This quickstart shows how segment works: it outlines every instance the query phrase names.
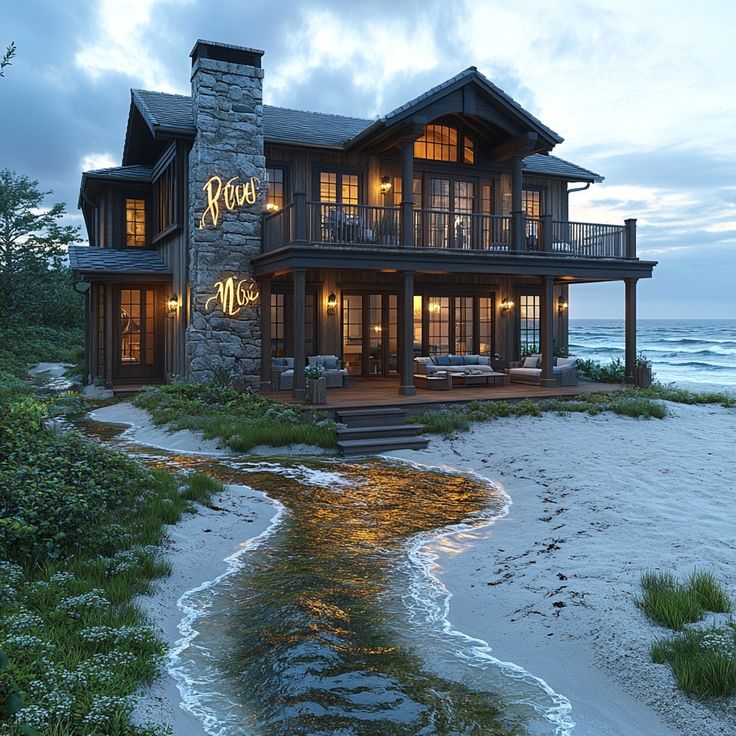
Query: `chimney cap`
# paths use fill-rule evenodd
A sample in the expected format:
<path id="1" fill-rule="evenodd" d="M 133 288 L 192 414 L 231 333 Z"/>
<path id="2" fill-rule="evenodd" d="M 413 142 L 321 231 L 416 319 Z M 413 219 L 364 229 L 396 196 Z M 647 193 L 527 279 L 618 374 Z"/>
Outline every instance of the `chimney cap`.
<path id="1" fill-rule="evenodd" d="M 198 39 L 195 44 L 190 54 L 193 65 L 198 58 L 206 58 L 224 62 L 244 65 L 257 68 L 261 68 L 261 61 L 264 51 L 257 49 Z"/>

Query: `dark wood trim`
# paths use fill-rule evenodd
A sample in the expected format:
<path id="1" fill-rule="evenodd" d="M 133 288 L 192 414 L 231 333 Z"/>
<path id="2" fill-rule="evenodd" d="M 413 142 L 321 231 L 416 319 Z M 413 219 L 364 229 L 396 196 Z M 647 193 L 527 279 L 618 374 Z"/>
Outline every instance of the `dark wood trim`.
<path id="1" fill-rule="evenodd" d="M 271 323 L 271 279 L 268 275 L 259 280 L 260 301 L 261 343 L 261 370 L 260 391 L 270 391 L 272 388 L 271 377 L 271 360 L 272 346 Z"/>
<path id="2" fill-rule="evenodd" d="M 597 280 L 620 280 L 626 278 L 650 278 L 656 262 L 635 260 L 570 258 L 534 253 L 490 253 L 432 248 L 381 248 L 379 252 L 374 248 L 359 246 L 341 246 L 324 244 L 319 247 L 294 244 L 254 257 L 253 262 L 256 275 L 274 274 L 296 268 L 376 271 L 390 269 L 432 273 L 537 276 L 548 275 L 558 277 L 561 281 L 572 282 L 580 279 Z"/>
<path id="3" fill-rule="evenodd" d="M 416 395 L 416 390 L 414 385 L 413 368 L 413 313 L 414 275 L 413 271 L 405 271 L 402 275 L 402 286 L 398 302 L 399 361 L 400 381 L 399 394 L 404 395 Z"/>
<path id="4" fill-rule="evenodd" d="M 637 280 L 630 278 L 625 280 L 625 379 L 627 384 L 635 384 L 635 371 L 637 347 L 636 322 L 637 305 L 636 300 Z"/>
<path id="5" fill-rule="evenodd" d="M 554 282 L 552 277 L 546 276 L 541 278 L 540 321 L 540 350 L 542 355 L 541 364 L 542 371 L 541 380 L 541 386 L 550 387 L 554 385 L 553 364 L 554 357 L 553 352 L 554 344 L 553 340 L 554 330 Z"/>
<path id="6" fill-rule="evenodd" d="M 295 400 L 301 401 L 305 400 L 305 379 L 304 370 L 306 362 L 306 347 L 305 343 L 306 331 L 306 269 L 296 268 L 293 273 L 293 284 L 294 304 L 293 315 L 294 353 L 293 394 Z"/>

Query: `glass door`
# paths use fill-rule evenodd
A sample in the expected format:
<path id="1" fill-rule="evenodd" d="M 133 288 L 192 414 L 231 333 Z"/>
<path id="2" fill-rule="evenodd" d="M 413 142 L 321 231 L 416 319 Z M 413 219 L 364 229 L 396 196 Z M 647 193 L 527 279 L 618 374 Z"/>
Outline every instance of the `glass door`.
<path id="1" fill-rule="evenodd" d="M 369 377 L 384 377 L 398 373 L 398 298 L 396 294 L 374 294 L 347 294 L 343 296 L 342 324 L 343 340 L 343 363 L 350 375 Z"/>
<path id="2" fill-rule="evenodd" d="M 158 305 L 160 304 L 155 287 L 125 286 L 116 288 L 114 293 L 115 307 L 114 338 L 115 348 L 115 368 L 113 378 L 133 380 L 159 378 L 163 377 L 162 321 Z"/>
<path id="3" fill-rule="evenodd" d="M 431 211 L 428 217 L 428 245 L 433 247 L 458 248 L 467 249 L 471 248 L 472 228 L 472 216 L 475 200 L 475 185 L 473 181 L 432 177 L 430 181 L 428 206 Z"/>

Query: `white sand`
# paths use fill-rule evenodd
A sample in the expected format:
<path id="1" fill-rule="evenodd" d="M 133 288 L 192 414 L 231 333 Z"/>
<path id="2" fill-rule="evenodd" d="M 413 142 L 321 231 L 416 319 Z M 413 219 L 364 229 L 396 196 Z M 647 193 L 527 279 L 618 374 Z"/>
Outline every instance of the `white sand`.
<path id="1" fill-rule="evenodd" d="M 501 485 L 513 500 L 509 514 L 482 533 L 464 540 L 462 554 L 453 553 L 450 545 L 439 546 L 438 574 L 453 594 L 450 617 L 454 627 L 491 643 L 498 658 L 519 664 L 571 700 L 577 735 L 586 736 L 712 736 L 736 733 L 736 709 L 702 705 L 679 693 L 668 667 L 649 662 L 648 643 L 665 632 L 649 623 L 635 605 L 641 572 L 648 569 L 669 570 L 685 575 L 695 566 L 716 571 L 736 599 L 736 559 L 734 525 L 736 410 L 671 404 L 669 419 L 644 421 L 606 415 L 507 419 L 479 425 L 452 441 L 433 439 L 426 451 L 394 453 L 416 462 L 475 471 Z M 223 559 L 267 526 L 275 510 L 259 496 L 241 487 L 232 487 L 214 503 L 225 511 L 205 509 L 171 529 L 168 557 L 174 567 L 172 576 L 158 584 L 156 595 L 140 600 L 169 644 L 175 643 L 182 614 L 175 604 L 182 593 L 224 572 Z M 121 404 L 94 412 L 97 419 L 131 424 L 127 438 L 187 452 L 220 452 L 193 433 L 167 433 L 152 426 L 145 412 Z M 137 712 L 140 718 L 172 723 L 176 736 L 202 736 L 200 723 L 179 708 L 179 695 L 172 677 L 163 675 Z"/>
<path id="2" fill-rule="evenodd" d="M 734 508 L 736 497 L 736 410 L 668 404 L 672 416 L 664 420 L 636 420 L 608 415 L 505 419 L 481 425 L 451 441 L 434 439 L 425 451 L 393 453 L 416 462 L 476 471 L 501 485 L 514 501 L 507 516 L 495 523 L 458 556 L 439 547 L 438 575 L 453 594 L 449 618 L 457 629 L 490 642 L 498 659 L 514 661 L 572 701 L 575 734 L 599 736 L 719 735 L 736 733 L 736 706 L 708 706 L 689 699 L 676 688 L 669 667 L 649 662 L 649 642 L 667 632 L 649 623 L 636 606 L 640 574 L 647 569 L 668 570 L 684 576 L 696 566 L 716 572 L 736 600 L 736 530 Z"/>

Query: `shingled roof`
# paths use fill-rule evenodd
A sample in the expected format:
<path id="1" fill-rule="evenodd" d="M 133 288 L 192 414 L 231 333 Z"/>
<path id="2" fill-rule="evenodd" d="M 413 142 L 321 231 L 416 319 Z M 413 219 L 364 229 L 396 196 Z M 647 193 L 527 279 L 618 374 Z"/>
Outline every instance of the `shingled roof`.
<path id="1" fill-rule="evenodd" d="M 80 246 L 70 246 L 68 250 L 71 270 L 80 273 L 90 273 L 105 272 L 106 274 L 115 273 L 155 274 L 170 275 L 170 271 L 161 260 L 157 251 L 149 250 L 117 249 Z"/>
<path id="2" fill-rule="evenodd" d="M 377 120 L 298 110 L 267 105 L 263 106 L 264 137 L 267 143 L 303 145 L 341 149 L 347 146 L 353 138 L 363 133 L 370 127 L 379 123 L 394 119 L 425 100 L 471 77 L 490 87 L 510 105 L 523 114 L 553 137 L 560 137 L 527 112 L 505 93 L 480 74 L 473 66 L 459 74 Z M 132 91 L 132 99 L 152 132 L 165 130 L 187 135 L 195 135 L 192 97 L 137 89 Z M 533 154 L 525 159 L 524 166 L 527 172 L 564 178 L 569 181 L 603 181 L 601 176 L 589 170 L 551 155 Z"/>

